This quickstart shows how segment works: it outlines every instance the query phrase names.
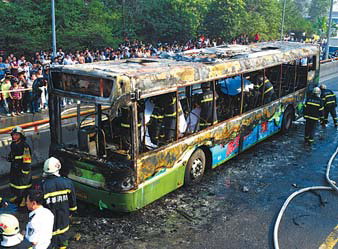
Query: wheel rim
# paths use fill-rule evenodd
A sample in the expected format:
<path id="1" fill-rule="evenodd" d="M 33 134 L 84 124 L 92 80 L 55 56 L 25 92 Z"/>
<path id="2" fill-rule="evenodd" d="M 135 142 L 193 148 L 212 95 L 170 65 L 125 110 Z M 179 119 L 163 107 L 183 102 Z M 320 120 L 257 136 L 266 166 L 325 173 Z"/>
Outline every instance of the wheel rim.
<path id="1" fill-rule="evenodd" d="M 191 173 L 192 178 L 195 179 L 202 175 L 203 173 L 203 163 L 201 159 L 199 158 L 196 159 L 192 162 Z"/>

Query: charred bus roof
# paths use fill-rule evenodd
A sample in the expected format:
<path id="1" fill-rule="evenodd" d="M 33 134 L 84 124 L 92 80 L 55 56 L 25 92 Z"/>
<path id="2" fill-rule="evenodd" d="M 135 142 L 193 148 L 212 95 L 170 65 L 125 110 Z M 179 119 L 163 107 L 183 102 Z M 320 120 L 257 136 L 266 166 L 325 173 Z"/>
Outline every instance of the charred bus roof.
<path id="1" fill-rule="evenodd" d="M 137 92 L 139 97 L 143 98 L 174 90 L 178 87 L 189 85 L 194 83 L 214 80 L 238 74 L 259 70 L 264 68 L 271 67 L 294 60 L 319 54 L 319 47 L 312 44 L 308 44 L 289 42 L 267 42 L 248 45 L 230 45 L 185 51 L 182 54 L 173 56 L 165 55 L 165 59 L 159 58 L 142 58 L 113 61 L 108 61 L 83 64 L 54 66 L 51 68 L 52 76 L 52 92 L 56 93 L 60 92 L 71 97 L 78 97 L 82 95 L 93 95 L 90 97 L 103 100 L 95 102 L 110 103 L 122 96 L 133 96 Z"/>

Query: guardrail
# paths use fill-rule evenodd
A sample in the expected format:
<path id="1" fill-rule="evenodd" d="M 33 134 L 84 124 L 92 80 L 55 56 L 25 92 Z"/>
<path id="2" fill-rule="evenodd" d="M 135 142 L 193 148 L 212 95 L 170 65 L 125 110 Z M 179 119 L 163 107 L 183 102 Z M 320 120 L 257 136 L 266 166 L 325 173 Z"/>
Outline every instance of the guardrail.
<path id="1" fill-rule="evenodd" d="M 45 119 L 32 122 L 30 122 L 18 125 L 8 127 L 0 129 L 0 134 L 6 134 L 10 132 L 14 127 L 19 126 L 24 129 L 29 128 L 33 128 L 37 129 L 37 126 L 49 123 L 49 118 Z M 77 113 L 73 113 L 73 114 L 62 115 L 61 118 L 63 120 L 73 118 L 77 116 Z M 92 109 L 90 110 L 80 112 L 80 116 L 88 114 L 93 113 L 96 111 Z"/>

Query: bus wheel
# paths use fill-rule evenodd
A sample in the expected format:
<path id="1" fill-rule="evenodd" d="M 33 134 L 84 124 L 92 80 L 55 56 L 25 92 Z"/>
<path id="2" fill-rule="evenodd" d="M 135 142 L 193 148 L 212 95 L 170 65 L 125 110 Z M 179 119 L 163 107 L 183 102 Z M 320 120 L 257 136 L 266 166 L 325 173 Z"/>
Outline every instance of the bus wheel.
<path id="1" fill-rule="evenodd" d="M 282 132 L 287 132 L 292 126 L 293 119 L 294 115 L 292 108 L 287 108 L 287 109 L 284 113 L 282 124 Z"/>
<path id="2" fill-rule="evenodd" d="M 188 185 L 198 182 L 202 179 L 205 169 L 206 163 L 206 159 L 205 154 L 202 149 L 197 149 L 192 155 L 189 160 L 186 166 L 185 173 L 185 184 Z"/>

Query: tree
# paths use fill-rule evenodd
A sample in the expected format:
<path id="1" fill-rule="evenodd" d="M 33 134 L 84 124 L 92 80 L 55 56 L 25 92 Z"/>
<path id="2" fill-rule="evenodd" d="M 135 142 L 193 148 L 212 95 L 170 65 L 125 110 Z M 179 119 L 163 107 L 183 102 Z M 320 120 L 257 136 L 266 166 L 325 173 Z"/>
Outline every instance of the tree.
<path id="1" fill-rule="evenodd" d="M 281 20 L 281 14 L 279 2 L 276 0 L 246 0 L 246 12 L 244 24 L 242 27 L 242 32 L 252 36 L 256 33 L 259 33 L 261 38 L 264 40 L 277 39 L 279 36 Z"/>
<path id="2" fill-rule="evenodd" d="M 330 5 L 330 0 L 312 0 L 310 5 L 309 12 L 309 16 L 312 21 L 316 21 L 319 19 L 317 18 L 322 18 L 328 15 L 328 13 Z"/>
<path id="3" fill-rule="evenodd" d="M 207 34 L 213 38 L 219 37 L 219 36 L 229 41 L 233 38 L 237 36 L 241 33 L 241 27 L 243 23 L 243 17 L 246 15 L 245 10 L 245 4 L 244 0 L 212 0 L 209 5 L 204 21 L 204 29 Z"/>

